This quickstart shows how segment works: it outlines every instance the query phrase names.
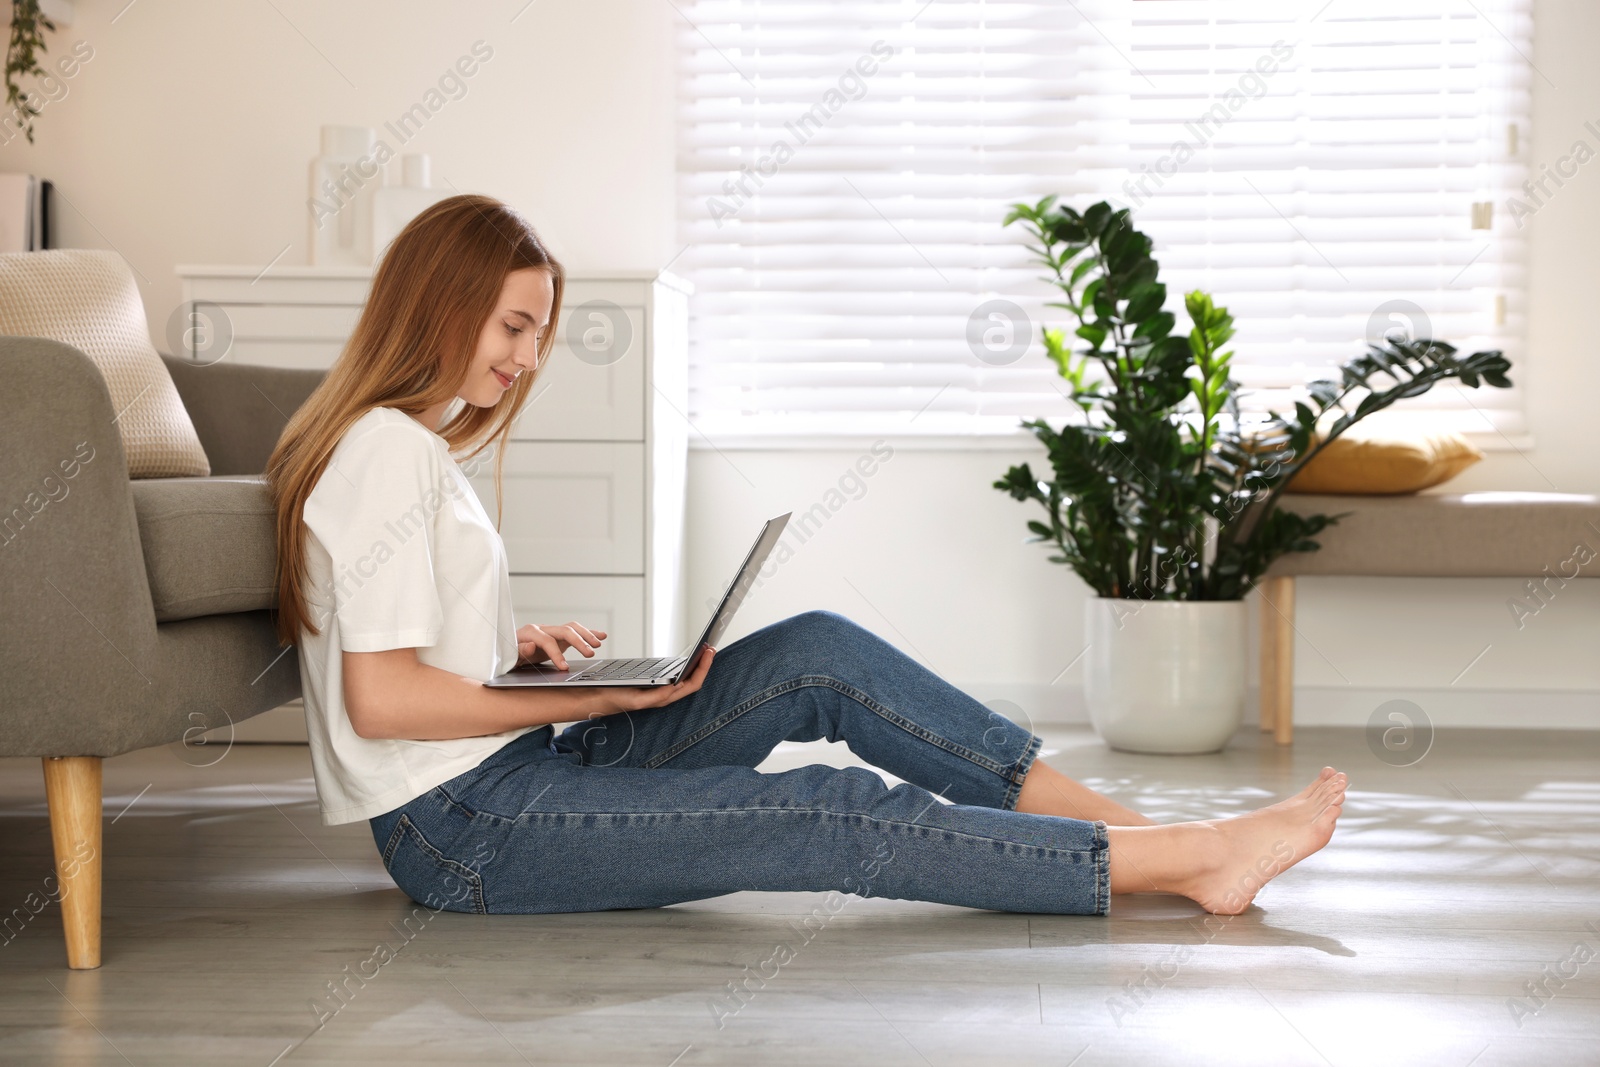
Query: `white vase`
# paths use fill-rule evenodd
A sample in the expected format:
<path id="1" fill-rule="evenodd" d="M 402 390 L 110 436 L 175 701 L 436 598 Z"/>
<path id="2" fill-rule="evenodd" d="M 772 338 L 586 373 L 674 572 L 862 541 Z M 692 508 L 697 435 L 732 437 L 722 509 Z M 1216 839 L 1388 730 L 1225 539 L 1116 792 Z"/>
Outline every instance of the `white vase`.
<path id="1" fill-rule="evenodd" d="M 383 183 L 383 164 L 388 159 L 387 150 L 378 151 L 375 130 L 367 127 L 325 126 L 321 129 L 321 154 L 311 161 L 307 206 L 310 223 L 310 258 L 312 265 L 371 266 L 373 258 L 372 233 L 373 194 Z"/>
<path id="2" fill-rule="evenodd" d="M 402 174 L 401 185 L 377 187 L 373 194 L 373 228 L 372 237 L 374 256 L 380 257 L 393 240 L 412 219 L 432 205 L 452 195 L 449 190 L 430 188 L 430 157 L 424 154 L 408 154 L 400 157 Z"/>
<path id="3" fill-rule="evenodd" d="M 1183 754 L 1214 752 L 1223 748 L 1242 723 L 1245 697 L 1247 610 L 1243 601 L 1183 602 L 1091 598 L 1086 605 L 1085 695 L 1091 721 L 1098 735 L 1113 749 L 1144 753 Z"/>

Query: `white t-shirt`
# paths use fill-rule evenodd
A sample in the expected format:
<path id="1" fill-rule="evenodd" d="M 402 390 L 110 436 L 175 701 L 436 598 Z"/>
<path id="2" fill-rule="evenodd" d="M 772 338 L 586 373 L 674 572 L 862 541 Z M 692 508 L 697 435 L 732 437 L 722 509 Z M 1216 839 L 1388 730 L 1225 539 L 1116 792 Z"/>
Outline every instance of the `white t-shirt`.
<path id="1" fill-rule="evenodd" d="M 444 439 L 401 411 L 380 407 L 365 413 L 342 437 L 305 506 L 307 573 L 306 608 L 322 633 L 302 631 L 299 652 L 303 696 L 314 774 L 324 825 L 348 823 L 385 813 L 466 771 L 533 725 L 491 735 L 443 740 L 366 739 L 356 734 L 344 709 L 341 651 L 366 652 L 415 647 L 419 661 L 463 676 L 486 680 L 515 666 L 517 651 L 507 559 L 502 541 Z"/>

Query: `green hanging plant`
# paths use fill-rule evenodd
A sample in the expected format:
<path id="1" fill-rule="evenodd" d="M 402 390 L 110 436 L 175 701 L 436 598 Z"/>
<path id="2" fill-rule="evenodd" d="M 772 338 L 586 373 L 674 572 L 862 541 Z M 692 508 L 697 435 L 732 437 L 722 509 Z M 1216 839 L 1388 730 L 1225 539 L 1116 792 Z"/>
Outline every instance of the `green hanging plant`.
<path id="1" fill-rule="evenodd" d="M 17 116 L 29 142 L 33 143 L 33 119 L 42 110 L 28 101 L 27 96 L 18 83 L 18 78 L 46 74 L 38 58 L 47 51 L 44 36 L 45 31 L 54 32 L 56 28 L 52 21 L 42 14 L 39 0 L 12 0 L 12 15 L 5 70 L 7 107 Z"/>

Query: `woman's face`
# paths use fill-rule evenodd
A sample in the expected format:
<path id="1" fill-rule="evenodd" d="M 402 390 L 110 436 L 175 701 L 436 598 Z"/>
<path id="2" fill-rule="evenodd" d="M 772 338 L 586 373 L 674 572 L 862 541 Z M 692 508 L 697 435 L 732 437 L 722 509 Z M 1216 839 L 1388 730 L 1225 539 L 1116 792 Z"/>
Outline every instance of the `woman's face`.
<path id="1" fill-rule="evenodd" d="M 527 268 L 514 271 L 507 275 L 498 302 L 480 332 L 474 357 L 466 379 L 457 394 L 463 401 L 478 407 L 490 407 L 499 402 L 501 396 L 519 374 L 534 371 L 538 362 L 538 341 L 548 326 L 554 299 L 551 274 L 546 270 Z"/>

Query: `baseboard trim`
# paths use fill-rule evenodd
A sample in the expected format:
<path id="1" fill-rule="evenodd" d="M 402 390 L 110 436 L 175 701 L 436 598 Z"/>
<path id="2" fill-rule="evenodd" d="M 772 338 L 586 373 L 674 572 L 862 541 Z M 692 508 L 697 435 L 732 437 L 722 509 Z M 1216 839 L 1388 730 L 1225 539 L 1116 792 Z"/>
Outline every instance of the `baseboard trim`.
<path id="1" fill-rule="evenodd" d="M 1311 726 L 1367 726 L 1382 705 L 1398 700 L 1410 702 L 1425 713 L 1436 728 L 1447 726 L 1514 729 L 1600 729 L 1600 692 L 1587 690 L 1399 688 L 1297 687 L 1295 723 Z"/>
<path id="2" fill-rule="evenodd" d="M 1367 726 L 1378 709 L 1389 701 L 1404 700 L 1420 708 L 1436 727 L 1448 726 L 1517 729 L 1600 729 L 1600 692 L 1592 690 L 1333 687 L 1298 686 L 1295 690 L 1295 724 L 1306 726 Z M 1080 686 L 1009 683 L 972 683 L 961 687 L 996 711 L 1025 725 L 1081 725 L 1089 721 Z M 1246 719 L 1254 722 L 1259 715 L 1258 692 L 1253 686 L 1247 694 Z"/>

